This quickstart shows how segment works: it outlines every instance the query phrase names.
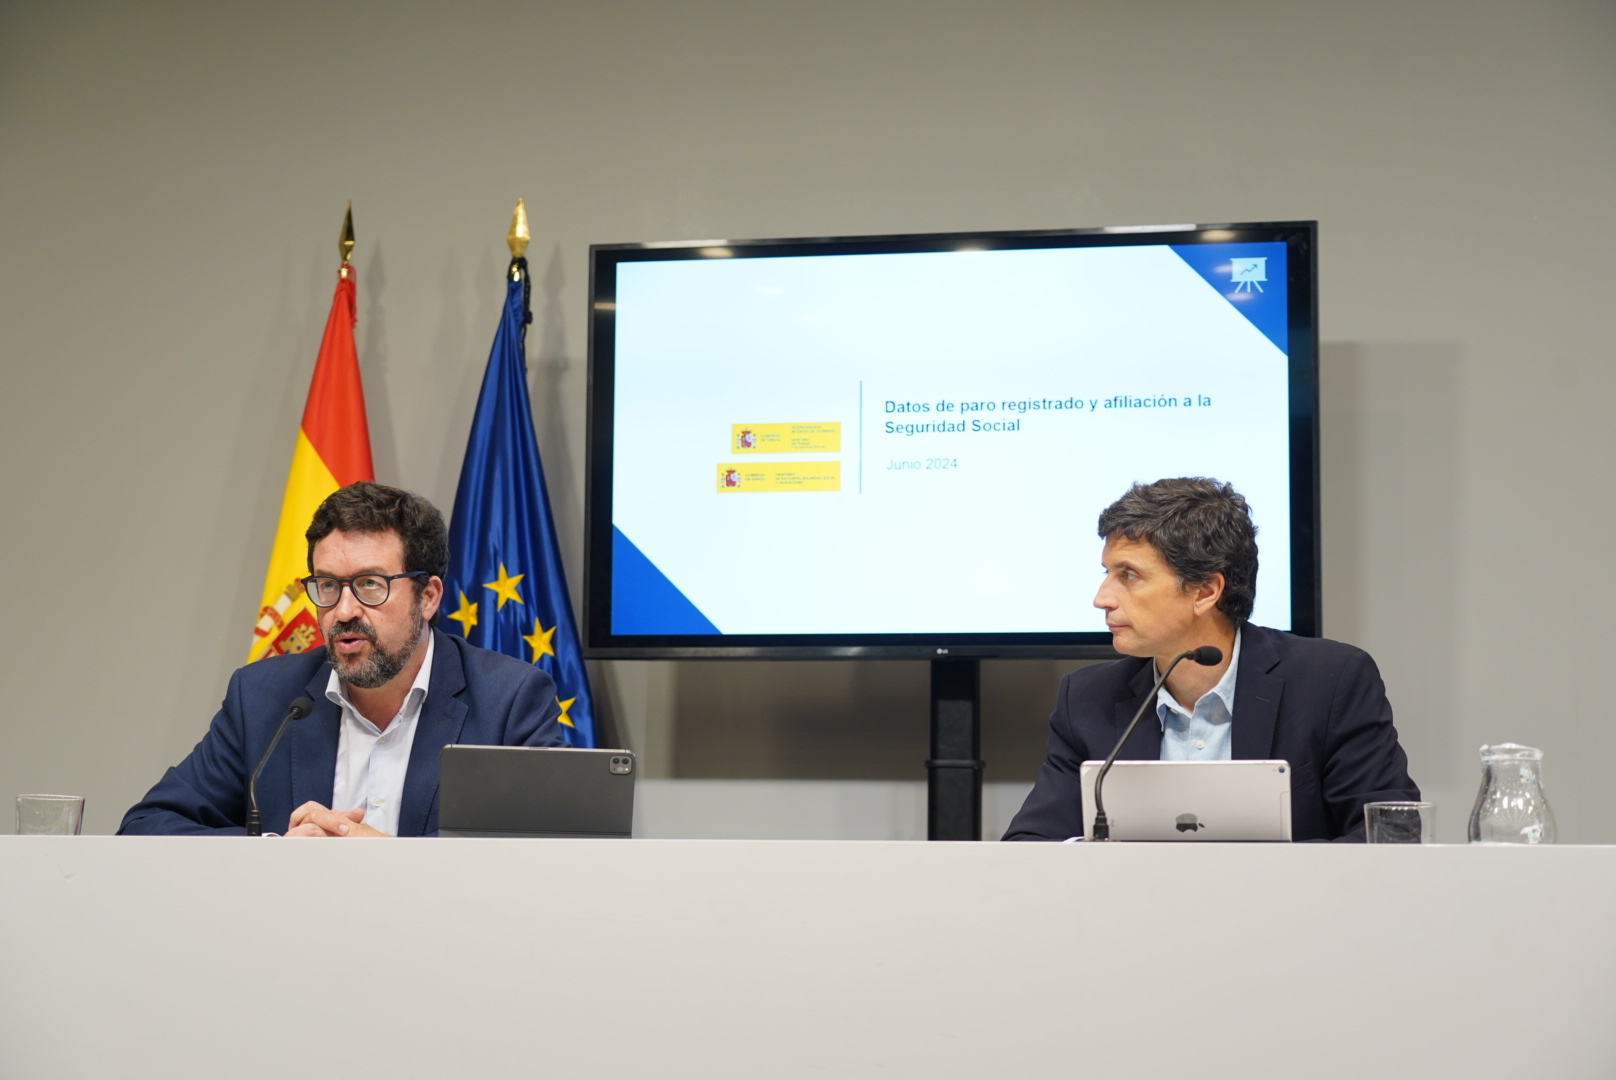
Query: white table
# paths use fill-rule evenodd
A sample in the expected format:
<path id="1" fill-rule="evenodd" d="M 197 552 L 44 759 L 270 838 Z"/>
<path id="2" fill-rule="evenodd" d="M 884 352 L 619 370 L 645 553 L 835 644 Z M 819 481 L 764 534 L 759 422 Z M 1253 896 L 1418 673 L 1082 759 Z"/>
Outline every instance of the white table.
<path id="1" fill-rule="evenodd" d="M 1616 1068 L 1616 848 L 1047 845 L 803 842 L 421 840 L 368 843 L 0 836 L 0 1077 L 199 1077 L 850 1076 L 1611 1077 Z"/>

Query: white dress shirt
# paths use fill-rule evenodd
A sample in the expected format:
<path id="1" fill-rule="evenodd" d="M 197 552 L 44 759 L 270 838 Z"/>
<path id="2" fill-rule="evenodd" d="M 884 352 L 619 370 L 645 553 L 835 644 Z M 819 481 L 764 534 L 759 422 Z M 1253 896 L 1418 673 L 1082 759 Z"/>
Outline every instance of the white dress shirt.
<path id="1" fill-rule="evenodd" d="M 428 628 L 426 656 L 400 709 L 384 731 L 379 729 L 354 708 L 336 671 L 331 672 L 326 691 L 327 698 L 339 706 L 341 717 L 331 810 L 365 809 L 364 824 L 390 835 L 397 836 L 401 798 L 418 719 L 428 692 L 435 645 L 432 633 Z"/>

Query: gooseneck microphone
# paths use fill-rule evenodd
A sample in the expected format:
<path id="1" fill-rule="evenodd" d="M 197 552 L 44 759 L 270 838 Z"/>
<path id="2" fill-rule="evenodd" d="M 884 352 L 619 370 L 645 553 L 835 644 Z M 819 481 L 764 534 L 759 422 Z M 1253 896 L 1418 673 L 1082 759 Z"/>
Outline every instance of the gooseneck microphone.
<path id="1" fill-rule="evenodd" d="M 1150 694 L 1146 696 L 1119 740 L 1103 764 L 1096 778 L 1094 787 L 1095 815 L 1088 839 L 1092 841 L 1109 841 L 1109 823 L 1104 812 L 1101 791 L 1103 780 L 1143 715 L 1155 699 L 1157 694 L 1179 662 L 1188 659 L 1202 666 L 1215 666 L 1224 659 L 1221 650 L 1213 646 L 1202 646 L 1185 652 L 1174 658 L 1166 670 L 1157 678 Z"/>
<path id="2" fill-rule="evenodd" d="M 311 713 L 314 705 L 310 697 L 302 695 L 292 702 L 286 714 L 268 746 L 251 775 L 249 782 L 249 807 L 246 824 L 246 836 L 261 836 L 263 831 L 256 796 L 256 786 L 259 776 L 291 721 L 305 717 Z"/>

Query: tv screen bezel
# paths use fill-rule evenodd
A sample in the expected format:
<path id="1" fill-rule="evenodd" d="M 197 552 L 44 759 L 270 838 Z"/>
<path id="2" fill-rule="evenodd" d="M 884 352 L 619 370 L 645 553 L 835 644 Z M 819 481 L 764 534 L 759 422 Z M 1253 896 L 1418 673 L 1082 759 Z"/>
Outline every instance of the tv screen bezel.
<path id="1" fill-rule="evenodd" d="M 584 654 L 592 659 L 926 659 L 1047 658 L 1104 659 L 1117 657 L 1105 632 L 997 634 L 671 635 L 614 635 L 610 633 L 616 269 L 621 263 L 678 259 L 783 257 L 1034 248 L 1282 242 L 1287 246 L 1292 605 L 1291 633 L 1318 637 L 1322 628 L 1319 481 L 1319 343 L 1317 283 L 1317 221 L 1271 222 L 1156 225 L 1044 230 L 959 232 L 868 236 L 593 244 L 590 248 L 585 520 Z"/>

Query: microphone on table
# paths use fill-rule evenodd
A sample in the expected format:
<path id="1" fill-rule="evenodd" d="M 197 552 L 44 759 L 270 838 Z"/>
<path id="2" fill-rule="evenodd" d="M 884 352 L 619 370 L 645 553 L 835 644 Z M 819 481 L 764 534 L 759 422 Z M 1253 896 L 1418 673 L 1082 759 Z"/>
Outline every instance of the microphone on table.
<path id="1" fill-rule="evenodd" d="M 267 748 L 251 775 L 249 782 L 249 807 L 246 824 L 246 836 L 262 836 L 262 825 L 256 797 L 256 786 L 259 776 L 291 721 L 305 717 L 312 712 L 314 705 L 310 697 L 304 694 L 293 701 Z"/>
<path id="2" fill-rule="evenodd" d="M 1109 823 L 1104 812 L 1101 791 L 1103 780 L 1146 710 L 1155 699 L 1156 695 L 1179 662 L 1188 659 L 1202 666 L 1215 666 L 1224 659 L 1221 650 L 1213 646 L 1203 646 L 1185 652 L 1174 658 L 1166 670 L 1157 679 L 1150 694 L 1144 700 L 1099 771 L 1094 784 L 1095 815 L 1088 839 L 1092 841 L 1109 841 Z"/>

